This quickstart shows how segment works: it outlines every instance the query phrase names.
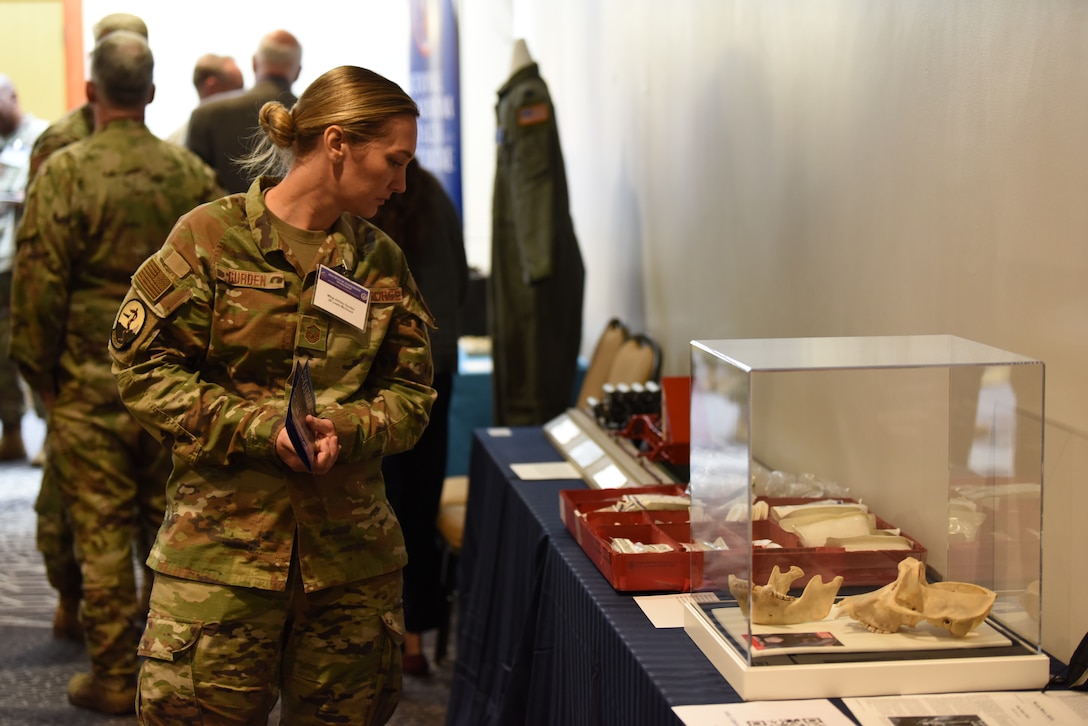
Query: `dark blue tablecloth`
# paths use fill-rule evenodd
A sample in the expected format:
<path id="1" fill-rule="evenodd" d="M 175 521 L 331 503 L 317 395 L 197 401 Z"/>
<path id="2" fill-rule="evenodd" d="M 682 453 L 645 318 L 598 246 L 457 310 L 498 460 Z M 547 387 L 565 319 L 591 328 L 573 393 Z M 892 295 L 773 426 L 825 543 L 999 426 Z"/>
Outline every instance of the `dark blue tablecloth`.
<path id="1" fill-rule="evenodd" d="M 681 724 L 671 711 L 672 706 L 738 701 L 738 696 L 682 629 L 655 629 L 630 595 L 617 593 L 567 532 L 559 517 L 559 491 L 586 487 L 580 480 L 522 481 L 513 475 L 509 464 L 561 460 L 540 428 L 514 428 L 510 437 L 492 437 L 482 428 L 474 433 L 469 470 L 469 501 L 459 577 L 457 658 L 446 723 L 452 725 L 617 724 Z"/>
<path id="2" fill-rule="evenodd" d="M 615 592 L 563 526 L 559 513 L 559 491 L 586 488 L 580 480 L 523 481 L 514 476 L 509 464 L 562 460 L 539 427 L 512 429 L 509 437 L 493 437 L 483 428 L 474 432 L 469 464 L 470 490 L 459 580 L 459 626 L 456 662 L 446 722 L 449 726 L 628 725 L 682 724 L 671 710 L 673 706 L 736 702 L 740 698 L 682 629 L 655 629 L 630 595 Z M 1064 664 L 1052 658 L 1052 672 L 1059 672 Z M 849 715 L 840 699 L 831 701 Z"/>

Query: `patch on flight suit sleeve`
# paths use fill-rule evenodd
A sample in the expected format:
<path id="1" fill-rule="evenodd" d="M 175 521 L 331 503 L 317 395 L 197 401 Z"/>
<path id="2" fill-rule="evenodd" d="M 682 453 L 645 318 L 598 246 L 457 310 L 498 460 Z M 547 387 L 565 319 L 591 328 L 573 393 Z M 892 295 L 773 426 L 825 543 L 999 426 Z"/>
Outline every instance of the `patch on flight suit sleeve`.
<path id="1" fill-rule="evenodd" d="M 147 309 L 139 299 L 131 298 L 122 305 L 115 320 L 111 334 L 111 343 L 116 350 L 125 350 L 137 339 L 147 320 Z"/>
<path id="2" fill-rule="evenodd" d="M 529 126 L 547 122 L 550 117 L 550 112 L 546 101 L 519 107 L 517 110 L 517 122 L 519 126 Z"/>

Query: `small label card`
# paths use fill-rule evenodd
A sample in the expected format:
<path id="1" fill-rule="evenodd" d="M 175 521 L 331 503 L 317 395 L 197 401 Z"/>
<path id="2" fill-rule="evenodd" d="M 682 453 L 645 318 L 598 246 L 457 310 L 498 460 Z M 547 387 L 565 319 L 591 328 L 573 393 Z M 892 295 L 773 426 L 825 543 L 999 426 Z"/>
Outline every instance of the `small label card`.
<path id="1" fill-rule="evenodd" d="M 510 464 L 512 472 L 523 480 L 546 480 L 581 479 L 579 473 L 566 461 L 559 462 L 519 463 Z"/>
<path id="2" fill-rule="evenodd" d="M 335 316 L 360 330 L 366 330 L 370 293 L 366 287 L 324 265 L 320 265 L 317 274 L 317 282 L 314 293 L 314 306 Z"/>

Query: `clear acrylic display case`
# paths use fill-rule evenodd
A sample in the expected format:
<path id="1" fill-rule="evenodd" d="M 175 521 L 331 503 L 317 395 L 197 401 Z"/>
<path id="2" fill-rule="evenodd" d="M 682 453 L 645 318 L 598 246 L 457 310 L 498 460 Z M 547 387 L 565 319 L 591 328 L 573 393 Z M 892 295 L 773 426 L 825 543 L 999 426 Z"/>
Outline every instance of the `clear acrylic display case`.
<path id="1" fill-rule="evenodd" d="M 954 336 L 899 336 L 692 341 L 691 347 L 691 540 L 705 547 L 697 580 L 720 601 L 690 603 L 686 607 L 686 631 L 743 697 L 748 700 L 1035 688 L 1046 685 L 1050 661 L 1041 649 L 1040 586 L 1044 366 L 1041 361 Z M 902 535 L 905 549 L 873 550 L 841 540 L 793 539 L 761 507 L 825 500 L 863 503 L 878 528 Z M 776 588 L 789 598 L 799 598 L 810 578 L 824 584 L 841 575 L 843 580 L 829 614 L 789 625 L 752 622 L 753 593 L 770 586 L 773 566 L 783 573 L 798 565 L 804 574 Z M 838 609 L 843 596 L 877 593 L 867 604 L 867 621 L 899 618 L 903 602 L 932 616 L 889 633 L 876 633 Z M 996 594 L 985 620 L 961 638 L 939 623 L 949 606 L 960 625 L 975 602 L 965 595 L 945 595 L 946 590 L 979 592 L 983 588 Z M 925 574 L 911 597 L 901 597 L 918 571 Z"/>

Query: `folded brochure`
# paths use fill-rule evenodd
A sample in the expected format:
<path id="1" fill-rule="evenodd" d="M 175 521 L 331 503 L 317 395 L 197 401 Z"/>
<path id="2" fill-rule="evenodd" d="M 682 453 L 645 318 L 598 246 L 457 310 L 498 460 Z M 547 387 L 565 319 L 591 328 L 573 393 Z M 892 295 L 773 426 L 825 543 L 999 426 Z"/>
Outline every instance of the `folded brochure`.
<path id="1" fill-rule="evenodd" d="M 297 454 L 308 470 L 312 472 L 316 445 L 314 431 L 306 424 L 306 415 L 316 415 L 316 405 L 312 381 L 307 360 L 297 362 L 292 376 L 291 389 L 288 405 L 286 426 L 289 437 Z"/>

